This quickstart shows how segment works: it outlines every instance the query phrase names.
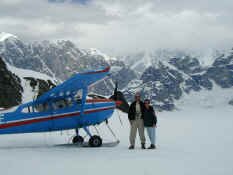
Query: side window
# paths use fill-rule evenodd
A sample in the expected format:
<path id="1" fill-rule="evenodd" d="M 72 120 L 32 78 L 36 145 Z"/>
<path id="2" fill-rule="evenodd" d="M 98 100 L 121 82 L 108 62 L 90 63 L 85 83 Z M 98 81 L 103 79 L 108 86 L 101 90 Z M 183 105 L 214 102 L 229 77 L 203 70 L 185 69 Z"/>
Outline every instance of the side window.
<path id="1" fill-rule="evenodd" d="M 71 97 L 70 97 L 66 99 L 66 105 L 70 107 L 73 105 L 73 102 Z"/>
<path id="2" fill-rule="evenodd" d="M 37 104 L 34 109 L 35 112 L 44 112 L 49 111 L 50 107 L 49 109 L 49 104 L 47 103 L 40 103 L 42 104 Z"/>
<path id="3" fill-rule="evenodd" d="M 23 108 L 22 111 L 24 113 L 28 113 L 32 112 L 32 107 L 31 106 L 27 106 Z"/>
<path id="4" fill-rule="evenodd" d="M 42 104 L 38 104 L 36 107 L 36 108 L 38 112 L 42 112 L 43 110 L 43 105 Z"/>
<path id="5" fill-rule="evenodd" d="M 37 104 L 34 106 L 30 105 L 23 108 L 22 111 L 23 113 L 27 113 L 40 112 L 45 112 L 50 110 L 49 104 L 47 103 L 40 103 L 42 104 Z"/>
<path id="6" fill-rule="evenodd" d="M 68 99 L 63 99 L 55 101 L 52 103 L 52 106 L 54 110 L 62 109 L 67 107 L 71 107 L 73 105 L 72 98 L 66 98 Z"/>
<path id="7" fill-rule="evenodd" d="M 82 99 L 83 91 L 81 88 L 79 91 L 78 90 L 75 96 L 75 101 L 78 103 L 76 104 L 81 104 L 82 103 Z"/>
<path id="8" fill-rule="evenodd" d="M 59 100 L 55 102 L 54 105 L 55 109 L 61 109 L 65 107 L 66 107 L 65 100 Z"/>
<path id="9" fill-rule="evenodd" d="M 25 107 L 22 109 L 23 114 L 24 113 L 30 113 L 34 112 L 34 110 L 33 106 L 30 105 Z"/>

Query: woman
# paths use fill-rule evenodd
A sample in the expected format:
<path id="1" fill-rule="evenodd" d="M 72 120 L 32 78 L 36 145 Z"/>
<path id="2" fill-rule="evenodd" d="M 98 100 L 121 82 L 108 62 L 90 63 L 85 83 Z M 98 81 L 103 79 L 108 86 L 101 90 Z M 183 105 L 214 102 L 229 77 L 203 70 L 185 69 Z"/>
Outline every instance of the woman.
<path id="1" fill-rule="evenodd" d="M 149 138 L 151 142 L 150 148 L 149 146 L 148 149 L 154 149 L 156 148 L 155 144 L 156 132 L 157 116 L 156 116 L 153 108 L 150 104 L 150 100 L 148 99 L 147 98 L 144 102 L 145 107 L 144 112 L 144 127 L 146 128 Z"/>

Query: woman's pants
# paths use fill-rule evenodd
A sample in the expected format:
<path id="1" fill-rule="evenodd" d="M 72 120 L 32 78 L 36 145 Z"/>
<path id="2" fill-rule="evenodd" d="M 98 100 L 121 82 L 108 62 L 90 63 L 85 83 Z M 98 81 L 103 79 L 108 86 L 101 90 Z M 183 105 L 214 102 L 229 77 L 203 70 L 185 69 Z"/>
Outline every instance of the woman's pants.
<path id="1" fill-rule="evenodd" d="M 151 142 L 151 144 L 155 145 L 156 139 L 156 128 L 154 127 L 146 127 L 149 138 Z"/>

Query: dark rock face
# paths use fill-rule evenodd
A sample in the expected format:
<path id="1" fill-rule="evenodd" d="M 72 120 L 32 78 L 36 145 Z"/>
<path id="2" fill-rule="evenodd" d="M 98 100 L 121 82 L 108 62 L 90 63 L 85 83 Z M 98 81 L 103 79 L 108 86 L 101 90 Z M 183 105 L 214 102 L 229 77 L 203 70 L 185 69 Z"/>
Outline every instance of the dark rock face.
<path id="1" fill-rule="evenodd" d="M 24 79 L 30 82 L 30 85 L 34 91 L 37 85 L 38 87 L 38 92 L 36 96 L 36 98 L 37 98 L 43 94 L 48 91 L 52 88 L 56 86 L 53 82 L 50 81 L 52 80 L 46 80 L 48 81 L 40 79 L 36 79 L 32 77 L 24 77 Z"/>
<path id="2" fill-rule="evenodd" d="M 230 54 L 230 55 L 226 57 L 223 55 L 215 60 L 212 67 L 211 67 L 207 70 L 206 75 L 215 81 L 216 83 L 217 84 L 223 88 L 229 88 L 233 86 L 233 54 Z"/>
<path id="3" fill-rule="evenodd" d="M 201 68 L 199 60 L 197 58 L 193 58 L 189 56 L 185 56 L 184 58 L 174 58 L 170 59 L 169 63 L 173 65 L 178 68 L 178 69 L 183 71 L 183 72 L 187 74 L 191 74 L 198 73 L 202 71 L 202 68 Z"/>
<path id="4" fill-rule="evenodd" d="M 213 87 L 213 85 L 209 78 L 206 74 L 200 75 L 202 74 L 198 74 L 194 75 L 190 75 L 192 76 L 190 78 L 185 80 L 185 86 L 184 90 L 187 94 L 188 93 L 192 91 L 199 91 L 203 88 L 209 90 L 211 90 Z"/>
<path id="5" fill-rule="evenodd" d="M 110 63 L 111 67 L 111 71 L 109 77 L 105 78 L 106 79 L 102 81 L 96 84 L 95 84 L 94 88 L 91 89 L 92 92 L 103 95 L 108 96 L 112 95 L 115 87 L 114 87 L 116 82 L 118 83 L 120 91 L 121 90 L 125 88 L 126 88 L 130 81 L 137 78 L 136 73 L 124 64 L 123 62 L 119 61 L 113 61 L 113 59 Z M 117 66 L 117 70 L 115 72 L 114 68 L 116 68 Z"/>
<path id="6" fill-rule="evenodd" d="M 233 99 L 229 101 L 229 104 L 233 106 Z"/>
<path id="7" fill-rule="evenodd" d="M 28 69 L 43 73 L 53 77 L 54 76 L 59 79 L 65 80 L 71 76 L 75 73 L 90 70 L 94 70 L 101 67 L 105 67 L 109 66 L 118 68 L 117 71 L 112 72 L 110 76 L 106 80 L 99 83 L 94 86 L 91 91 L 99 94 L 108 96 L 112 94 L 114 87 L 112 86 L 113 82 L 118 81 L 120 89 L 125 88 L 129 82 L 136 77 L 135 72 L 126 66 L 123 61 L 113 60 L 109 59 L 108 62 L 103 55 L 97 52 L 92 53 L 92 52 L 86 50 L 82 50 L 76 47 L 72 42 L 68 41 L 60 41 L 53 43 L 47 41 L 32 43 L 25 43 L 20 40 L 16 38 L 7 38 L 4 42 L 0 42 L 0 55 L 2 55 L 8 63 L 19 68 Z"/>
<path id="8" fill-rule="evenodd" d="M 122 89 L 127 86 L 130 81 L 136 78 L 136 73 L 135 75 L 134 71 L 129 68 L 124 66 L 125 67 L 121 67 L 123 68 L 117 72 L 112 74 L 111 77 L 111 78 L 114 82 L 117 81 L 119 85 L 119 88 Z"/>
<path id="9" fill-rule="evenodd" d="M 0 44 L 0 50 L 4 50 L 1 54 L 6 60 L 8 62 L 14 66 L 25 69 L 30 69 L 39 72 L 44 73 L 50 76 L 55 76 L 60 79 L 64 80 L 70 77 L 73 73 L 80 72 L 84 70 L 91 69 L 102 66 L 106 67 L 108 64 L 101 55 L 92 55 L 85 51 L 78 49 L 72 42 L 68 41 L 59 41 L 56 43 L 52 43 L 48 41 L 44 41 L 40 43 L 27 44 L 16 38 L 9 38 L 4 41 L 4 43 Z"/>
<path id="10" fill-rule="evenodd" d="M 180 85 L 184 80 L 181 74 L 177 71 L 173 70 L 166 66 L 161 63 L 159 63 L 159 67 L 158 68 L 152 67 L 150 67 L 142 74 L 141 79 L 146 86 L 147 87 L 142 88 L 142 95 L 144 98 L 148 98 L 152 99 L 152 104 L 153 104 L 158 108 L 162 110 L 170 110 L 174 109 L 175 106 L 173 104 L 174 99 L 178 99 L 180 98 L 182 94 L 182 90 L 180 86 Z M 159 102 L 162 105 L 157 105 L 155 104 Z M 150 87 L 150 90 L 148 90 L 148 87 Z"/>
<path id="11" fill-rule="evenodd" d="M 200 75 L 193 75 L 192 78 L 200 87 L 204 87 L 205 89 L 210 90 L 213 88 L 213 85 L 210 80 L 208 76 L 207 75 L 207 74 L 202 75 L 198 74 Z"/>
<path id="12" fill-rule="evenodd" d="M 5 63 L 4 62 L 0 56 L 0 107 L 7 108 L 18 105 L 22 103 L 22 94 L 24 91 L 23 87 L 21 85 L 21 80 L 19 77 L 8 70 Z M 36 79 L 32 77 L 23 77 L 25 80 L 30 82 L 30 86 L 34 89 L 38 86 L 38 91 L 35 95 L 35 99 L 41 95 L 46 92 L 50 89 L 56 85 L 50 81 L 52 80 L 48 80 Z"/>
<path id="13" fill-rule="evenodd" d="M 184 58 L 171 58 L 169 62 L 171 64 L 181 71 L 189 76 L 191 78 L 186 79 L 185 82 L 185 86 L 184 90 L 187 94 L 188 93 L 193 90 L 194 91 L 199 91 L 203 88 L 209 90 L 211 90 L 213 86 L 209 78 L 210 78 L 206 73 L 202 73 L 206 71 L 206 69 L 201 66 L 199 61 L 197 58 L 193 58 L 189 56 L 185 56 Z"/>
<path id="14" fill-rule="evenodd" d="M 8 108 L 14 106 L 15 106 L 21 103 L 22 97 L 21 93 L 23 92 L 23 89 L 20 83 L 21 83 L 20 79 L 15 75 L 9 71 L 7 69 L 6 65 L 0 56 L 0 106 L 4 108 Z"/>
<path id="15" fill-rule="evenodd" d="M 189 93 L 193 91 L 212 90 L 214 83 L 223 88 L 232 88 L 233 84 L 233 49 L 229 55 L 215 56 L 217 57 L 212 65 L 206 66 L 201 65 L 199 59 L 183 53 L 173 53 L 149 54 L 141 53 L 127 57 L 125 62 L 114 59 L 106 59 L 105 55 L 97 52 L 91 52 L 77 48 L 71 41 L 60 41 L 53 43 L 47 41 L 36 43 L 27 44 L 15 38 L 7 38 L 4 42 L 0 42 L 0 53 L 8 63 L 20 68 L 29 69 L 50 75 L 63 80 L 67 79 L 74 73 L 102 67 L 111 66 L 111 73 L 109 77 L 90 88 L 90 92 L 92 92 L 106 96 L 113 95 L 115 81 L 119 83 L 119 89 L 122 90 L 125 97 L 129 102 L 134 100 L 134 95 L 136 91 L 140 91 L 145 98 L 150 98 L 154 106 L 159 110 L 172 110 L 176 108 L 175 101 L 180 99 L 184 93 Z M 32 79 L 28 79 L 33 87 L 39 86 L 42 90 L 39 95 L 53 86 L 48 82 L 41 83 L 40 80 Z M 151 57 L 151 63 L 146 60 L 148 56 Z"/>
<path id="16" fill-rule="evenodd" d="M 173 57 L 163 62 L 160 61 L 147 68 L 143 73 L 141 77 L 142 82 L 138 84 L 136 88 L 129 87 L 124 93 L 131 102 L 136 91 L 141 91 L 143 98 L 150 98 L 154 106 L 159 110 L 171 110 L 175 109 L 174 101 L 180 99 L 183 93 L 189 93 L 193 91 L 199 92 L 203 89 L 208 90 L 212 90 L 214 82 L 223 88 L 231 88 L 233 85 L 233 52 L 227 56 L 223 56 L 216 58 L 213 64 L 208 67 L 202 66 L 197 58 L 195 58 L 188 56 L 177 57 Z"/>

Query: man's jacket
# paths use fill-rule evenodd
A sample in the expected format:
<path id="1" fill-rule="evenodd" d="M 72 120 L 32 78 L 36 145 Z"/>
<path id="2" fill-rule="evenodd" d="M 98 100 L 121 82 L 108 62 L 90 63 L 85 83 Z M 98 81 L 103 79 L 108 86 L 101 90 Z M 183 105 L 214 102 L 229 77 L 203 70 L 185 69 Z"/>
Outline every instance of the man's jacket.
<path id="1" fill-rule="evenodd" d="M 134 101 L 130 106 L 128 114 L 128 119 L 131 120 L 135 120 L 136 114 L 136 101 Z M 141 119 L 144 119 L 144 111 L 145 107 L 143 102 L 141 101 L 140 100 L 141 115 Z"/>

